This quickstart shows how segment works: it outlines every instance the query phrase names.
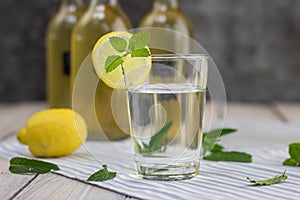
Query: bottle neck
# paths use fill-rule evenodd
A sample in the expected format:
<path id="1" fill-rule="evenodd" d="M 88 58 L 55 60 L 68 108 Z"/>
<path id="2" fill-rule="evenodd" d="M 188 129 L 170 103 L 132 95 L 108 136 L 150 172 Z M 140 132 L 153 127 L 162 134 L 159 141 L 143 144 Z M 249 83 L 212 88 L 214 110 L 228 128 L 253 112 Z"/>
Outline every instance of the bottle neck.
<path id="1" fill-rule="evenodd" d="M 114 6 L 118 5 L 119 4 L 118 0 L 109 0 L 109 3 Z"/>
<path id="2" fill-rule="evenodd" d="M 85 1 L 83 0 L 63 0 L 61 1 L 61 5 L 60 9 L 62 10 L 66 10 L 73 11 L 77 9 L 79 7 L 83 7 L 85 5 Z"/>
<path id="3" fill-rule="evenodd" d="M 90 0 L 90 5 L 101 4 L 108 3 L 111 1 L 109 0 Z"/>
<path id="4" fill-rule="evenodd" d="M 162 11 L 166 11 L 168 9 L 177 9 L 179 7 L 178 0 L 155 0 L 153 5 L 153 9 L 155 10 Z"/>

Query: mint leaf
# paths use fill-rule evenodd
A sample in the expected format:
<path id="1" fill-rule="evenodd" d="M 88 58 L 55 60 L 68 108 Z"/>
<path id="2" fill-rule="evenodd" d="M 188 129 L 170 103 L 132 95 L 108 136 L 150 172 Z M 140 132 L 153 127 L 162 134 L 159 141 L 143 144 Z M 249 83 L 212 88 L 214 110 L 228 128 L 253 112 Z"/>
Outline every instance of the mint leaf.
<path id="1" fill-rule="evenodd" d="M 231 133 L 233 133 L 237 131 L 237 129 L 227 128 L 223 128 L 225 129 L 216 129 L 208 132 L 204 132 L 203 134 L 202 143 L 202 149 L 203 155 L 205 155 L 211 151 L 216 151 L 220 146 L 217 147 L 213 147 L 218 144 L 216 144 L 219 138 L 219 137 L 227 135 Z"/>
<path id="2" fill-rule="evenodd" d="M 248 177 L 247 178 L 252 184 L 253 182 L 255 186 L 271 185 L 279 183 L 284 180 L 288 179 L 288 177 L 286 175 L 286 169 L 283 173 L 272 178 L 264 180 L 253 180 Z"/>
<path id="3" fill-rule="evenodd" d="M 217 129 L 210 131 L 206 133 L 203 133 L 207 135 L 207 137 L 212 138 L 216 138 L 220 136 L 220 137 L 223 136 L 233 133 L 237 131 L 237 129 L 227 128 L 223 128 L 225 129 Z"/>
<path id="4" fill-rule="evenodd" d="M 218 144 L 216 144 L 218 140 L 217 138 L 210 138 L 206 136 L 208 135 L 204 134 L 203 136 L 202 149 L 203 155 L 205 155 L 211 151 L 212 151 L 213 147 Z"/>
<path id="5" fill-rule="evenodd" d="M 215 144 L 213 148 L 211 150 L 212 153 L 221 152 L 223 151 L 224 147 L 218 144 Z"/>
<path id="6" fill-rule="evenodd" d="M 134 139 L 134 148 L 135 152 L 142 153 L 151 153 L 160 149 L 161 148 L 161 144 L 163 140 L 167 134 L 171 127 L 173 123 L 172 121 L 171 121 L 166 124 L 165 124 L 163 128 L 162 128 L 158 131 L 152 136 L 148 145 L 144 143 L 142 143 L 143 145 L 143 147 L 137 142 L 135 138 Z"/>
<path id="7" fill-rule="evenodd" d="M 122 53 L 122 55 L 111 55 L 106 58 L 105 63 L 105 69 L 106 73 L 112 72 L 114 70 L 118 67 L 123 63 L 123 58 L 128 57 L 129 54 L 132 57 L 146 57 L 151 56 L 151 52 L 146 48 L 150 40 L 151 34 L 150 32 L 138 32 L 140 33 L 133 34 L 129 40 L 129 41 L 121 37 L 115 36 L 109 37 L 109 41 L 112 46 L 117 52 Z M 125 76 L 125 71 L 122 65 L 123 76 Z"/>
<path id="8" fill-rule="evenodd" d="M 127 47 L 127 41 L 124 39 L 120 37 L 110 37 L 109 40 L 114 49 L 119 52 L 125 52 L 125 51 Z"/>
<path id="9" fill-rule="evenodd" d="M 131 51 L 138 49 L 140 49 L 145 48 L 148 44 L 150 40 L 151 36 L 151 33 L 149 32 L 140 32 L 135 34 L 130 38 L 129 43 L 128 49 Z"/>
<path id="10" fill-rule="evenodd" d="M 289 145 L 289 153 L 291 157 L 292 158 L 296 160 L 299 165 L 300 163 L 300 143 L 293 143 Z"/>
<path id="11" fill-rule="evenodd" d="M 132 51 L 131 56 L 134 57 L 146 57 L 151 56 L 151 54 L 148 49 L 144 48 L 140 49 L 137 49 Z"/>
<path id="12" fill-rule="evenodd" d="M 106 73 L 110 72 L 117 68 L 120 64 L 122 64 L 123 61 L 121 56 L 116 55 L 112 55 L 108 57 L 107 58 L 105 62 L 105 67 Z"/>
<path id="13" fill-rule="evenodd" d="M 107 168 L 107 165 L 103 165 L 103 169 L 98 171 L 90 176 L 87 181 L 103 182 L 104 181 L 110 180 L 115 178 L 117 173 L 115 172 L 109 172 Z"/>
<path id="14" fill-rule="evenodd" d="M 223 130 L 222 128 L 221 135 L 219 136 L 224 136 L 232 133 L 237 132 L 237 129 L 228 128 L 224 128 Z"/>
<path id="15" fill-rule="evenodd" d="M 150 148 L 152 152 L 160 149 L 161 147 L 161 142 L 162 142 L 164 138 L 167 134 L 171 127 L 173 123 L 171 120 L 170 122 L 169 122 L 154 135 L 151 138 L 149 144 L 149 148 Z"/>
<path id="16" fill-rule="evenodd" d="M 300 166 L 300 165 L 297 164 L 297 162 L 294 158 L 290 158 L 286 160 L 283 162 L 283 165 L 290 166 Z"/>
<path id="17" fill-rule="evenodd" d="M 206 157 L 202 158 L 205 160 L 214 161 L 218 161 L 239 162 L 248 163 L 252 162 L 252 156 L 249 154 L 242 152 L 237 152 L 233 151 L 231 152 L 227 152 L 223 151 L 224 147 L 218 144 L 216 144 L 219 140 L 219 136 L 221 137 L 237 131 L 237 129 L 227 128 L 223 128 L 225 129 L 217 129 L 207 132 L 203 134 L 202 151 L 202 155 Z"/>
<path id="18" fill-rule="evenodd" d="M 289 153 L 291 158 L 288 159 L 283 162 L 283 165 L 290 166 L 300 166 L 300 143 L 293 143 L 289 145 Z"/>
<path id="19" fill-rule="evenodd" d="M 60 170 L 58 166 L 54 164 L 47 162 L 36 160 L 24 158 L 16 157 L 10 160 L 10 164 L 9 171 L 16 174 L 42 174 L 50 172 L 52 170 Z"/>
<path id="20" fill-rule="evenodd" d="M 220 161 L 235 162 L 239 162 L 248 163 L 252 162 L 252 156 L 249 154 L 241 152 L 237 152 L 234 151 L 230 152 L 218 152 L 212 153 L 209 155 L 204 157 L 204 160 L 213 161 Z"/>

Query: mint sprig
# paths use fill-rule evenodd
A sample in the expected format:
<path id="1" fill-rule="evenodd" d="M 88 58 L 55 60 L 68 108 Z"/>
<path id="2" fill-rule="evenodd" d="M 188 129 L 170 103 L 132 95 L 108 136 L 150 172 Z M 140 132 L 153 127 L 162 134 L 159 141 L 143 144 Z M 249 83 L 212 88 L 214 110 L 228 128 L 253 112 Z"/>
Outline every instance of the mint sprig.
<path id="1" fill-rule="evenodd" d="M 121 65 L 123 73 L 124 77 L 125 76 L 125 72 L 123 66 L 124 58 L 129 56 L 134 57 L 147 57 L 151 56 L 151 52 L 147 49 L 147 46 L 149 42 L 151 37 L 151 33 L 149 32 L 141 32 L 137 33 L 132 35 L 128 43 L 124 38 L 115 36 L 109 38 L 109 41 L 112 46 L 117 52 L 122 53 L 121 55 L 112 55 L 107 57 L 105 61 L 105 69 L 106 73 L 112 72 L 114 70 Z"/>
<path id="2" fill-rule="evenodd" d="M 101 182 L 113 179 L 115 178 L 117 173 L 115 172 L 109 172 L 107 168 L 107 165 L 102 165 L 103 169 L 100 170 L 96 172 L 89 177 L 87 181 Z"/>
<path id="3" fill-rule="evenodd" d="M 51 163 L 38 160 L 23 158 L 19 157 L 15 157 L 10 160 L 10 164 L 9 171 L 15 174 L 44 174 L 49 172 L 52 170 L 60 170 L 60 168 L 56 165 Z"/>
<path id="4" fill-rule="evenodd" d="M 216 144 L 219 140 L 219 136 L 221 137 L 235 132 L 238 130 L 236 129 L 229 128 L 225 128 L 223 129 L 219 129 L 213 130 L 203 134 L 203 138 L 202 149 L 204 157 L 203 159 L 205 160 L 212 161 L 217 161 L 232 162 L 251 163 L 252 161 L 252 155 L 251 155 L 247 153 L 234 151 L 224 151 L 224 147 L 218 144 Z"/>
<path id="5" fill-rule="evenodd" d="M 293 143 L 289 145 L 289 152 L 290 158 L 284 161 L 283 164 L 283 165 L 290 166 L 296 166 L 300 167 L 300 143 Z"/>
<path id="6" fill-rule="evenodd" d="M 146 144 L 144 143 L 141 145 L 137 142 L 135 138 L 134 137 L 134 141 L 135 151 L 139 153 L 151 153 L 161 149 L 161 144 L 163 140 L 167 134 L 171 127 L 173 123 L 172 121 L 171 121 L 166 124 L 150 138 L 150 140 L 149 144 Z"/>
<path id="7" fill-rule="evenodd" d="M 248 177 L 246 178 L 251 182 L 249 183 L 254 183 L 254 186 L 272 185 L 275 184 L 280 183 L 280 182 L 288 179 L 288 177 L 286 175 L 286 169 L 282 174 L 275 176 L 272 178 L 264 180 L 254 180 Z"/>

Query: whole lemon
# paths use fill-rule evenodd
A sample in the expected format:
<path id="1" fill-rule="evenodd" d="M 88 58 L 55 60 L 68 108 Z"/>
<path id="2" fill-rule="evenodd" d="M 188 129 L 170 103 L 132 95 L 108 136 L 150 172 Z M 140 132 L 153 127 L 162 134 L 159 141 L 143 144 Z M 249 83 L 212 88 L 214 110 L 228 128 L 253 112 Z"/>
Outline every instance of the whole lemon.
<path id="1" fill-rule="evenodd" d="M 74 151 L 80 147 L 87 138 L 87 127 L 85 122 L 83 118 L 77 113 L 69 109 L 49 109 L 37 113 L 32 116 L 26 123 L 26 127 L 20 130 L 17 137 L 20 142 L 24 144 L 29 146 L 29 149 L 32 154 L 38 157 L 57 157 L 66 155 Z"/>

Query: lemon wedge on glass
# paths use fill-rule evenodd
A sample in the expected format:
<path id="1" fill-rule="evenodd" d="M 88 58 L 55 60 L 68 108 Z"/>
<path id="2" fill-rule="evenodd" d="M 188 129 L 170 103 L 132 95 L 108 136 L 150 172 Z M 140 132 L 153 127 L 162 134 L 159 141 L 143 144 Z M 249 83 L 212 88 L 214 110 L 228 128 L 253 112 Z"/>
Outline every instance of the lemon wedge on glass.
<path id="1" fill-rule="evenodd" d="M 121 89 L 128 88 L 131 86 L 136 86 L 144 82 L 150 72 L 152 63 L 151 56 L 137 57 L 132 56 L 133 48 L 131 45 L 132 41 L 131 40 L 133 34 L 126 32 L 112 32 L 103 36 L 98 40 L 93 49 L 92 54 L 92 59 L 95 71 L 102 81 L 108 86 L 112 88 L 117 88 Z M 122 57 L 122 63 L 117 67 L 113 70 L 107 70 L 107 59 L 111 56 Z M 114 47 L 111 41 L 112 38 L 122 40 L 120 43 L 116 42 Z M 134 49 L 137 50 L 146 50 L 150 52 L 149 46 L 146 46 L 142 49 Z"/>

